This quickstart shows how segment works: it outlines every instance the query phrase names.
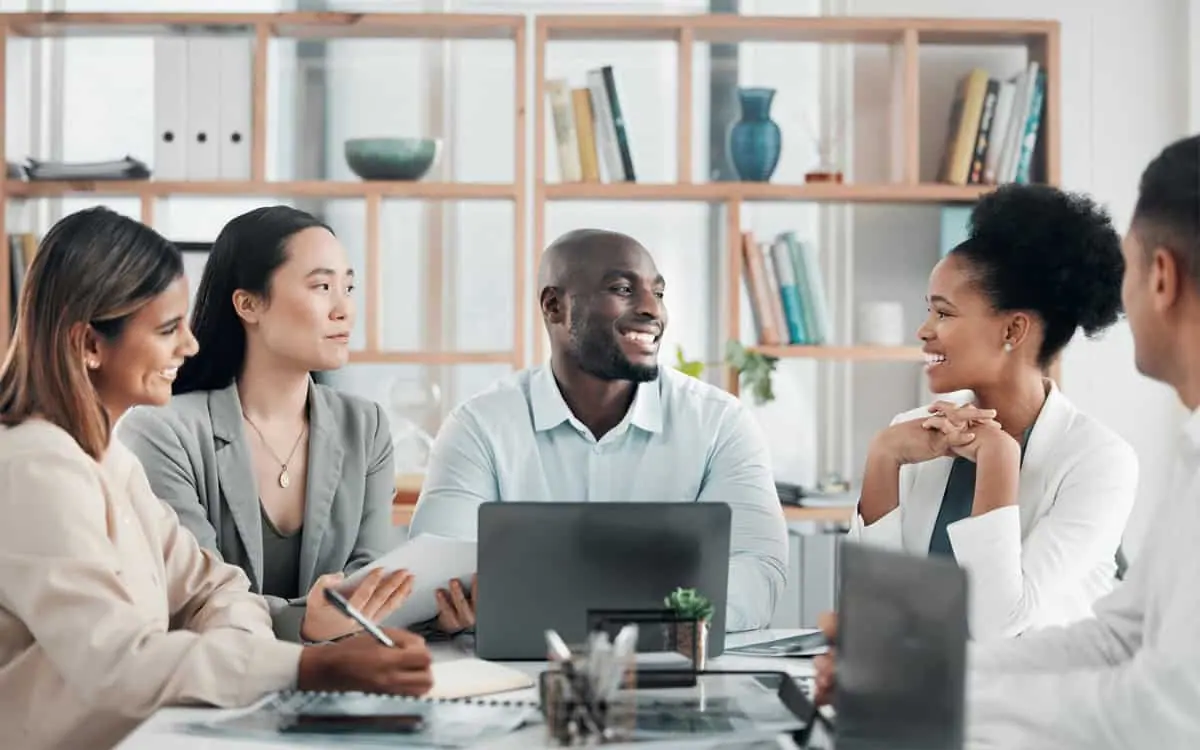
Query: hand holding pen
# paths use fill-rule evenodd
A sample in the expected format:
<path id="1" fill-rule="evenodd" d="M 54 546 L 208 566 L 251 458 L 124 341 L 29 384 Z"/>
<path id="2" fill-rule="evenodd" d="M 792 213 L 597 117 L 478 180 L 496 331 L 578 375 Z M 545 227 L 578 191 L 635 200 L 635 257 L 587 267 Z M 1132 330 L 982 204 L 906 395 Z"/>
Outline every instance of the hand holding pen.
<path id="1" fill-rule="evenodd" d="M 364 632 L 333 643 L 304 647 L 301 653 L 296 686 L 301 690 L 354 691 L 420 696 L 432 689 L 431 653 L 421 637 L 402 629 L 381 628 L 360 613 L 335 591 L 327 588 L 326 595 L 334 606 L 345 607 L 343 612 L 363 626 Z"/>

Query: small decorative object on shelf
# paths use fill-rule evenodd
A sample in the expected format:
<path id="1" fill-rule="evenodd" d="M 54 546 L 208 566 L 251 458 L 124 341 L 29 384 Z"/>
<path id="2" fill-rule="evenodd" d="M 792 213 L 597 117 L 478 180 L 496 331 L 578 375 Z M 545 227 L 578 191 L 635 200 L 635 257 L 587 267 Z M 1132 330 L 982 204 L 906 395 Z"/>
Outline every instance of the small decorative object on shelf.
<path id="1" fill-rule="evenodd" d="M 539 677 L 540 703 L 550 739 L 558 746 L 582 746 L 627 741 L 632 737 L 636 715 L 636 696 L 633 687 L 636 671 L 637 624 L 624 625 L 611 642 L 606 632 L 598 630 L 591 633 L 585 646 L 572 650 L 554 630 L 546 630 L 548 667 Z"/>
<path id="2" fill-rule="evenodd" d="M 713 613 L 713 606 L 709 600 L 694 589 L 686 589 L 679 587 L 664 599 L 664 605 L 679 619 L 672 626 L 671 648 L 692 661 L 694 671 L 703 671 L 707 664 L 707 650 L 709 630 Z"/>
<path id="3" fill-rule="evenodd" d="M 805 183 L 843 183 L 843 172 L 838 168 L 836 156 L 836 142 L 830 138 L 816 139 L 816 148 L 818 156 L 818 162 L 816 166 L 805 174 Z"/>
<path id="4" fill-rule="evenodd" d="M 424 384 L 409 378 L 399 377 L 392 381 L 389 393 L 389 416 L 397 474 L 423 473 L 426 469 L 435 437 L 421 426 L 435 419 L 440 404 L 441 394 L 437 384 Z"/>
<path id="5" fill-rule="evenodd" d="M 442 140 L 433 138 L 380 138 L 349 138 L 344 144 L 344 151 L 347 164 L 356 175 L 365 180 L 380 180 L 413 181 L 421 179 L 433 167 L 441 151 Z"/>
<path id="6" fill-rule="evenodd" d="M 780 157 L 782 142 L 780 127 L 770 118 L 770 109 L 775 93 L 775 89 L 756 87 L 738 88 L 738 95 L 741 108 L 741 118 L 731 127 L 729 135 L 729 150 L 735 170 L 742 181 L 755 182 L 765 182 L 769 180 L 776 168 Z"/>

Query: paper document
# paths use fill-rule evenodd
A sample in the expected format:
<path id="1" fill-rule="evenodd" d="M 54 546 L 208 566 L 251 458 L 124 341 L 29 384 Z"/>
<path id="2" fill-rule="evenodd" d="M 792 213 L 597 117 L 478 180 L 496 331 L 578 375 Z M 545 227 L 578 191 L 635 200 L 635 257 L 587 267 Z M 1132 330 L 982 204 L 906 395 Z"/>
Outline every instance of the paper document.
<path id="1" fill-rule="evenodd" d="M 775 640 L 725 648 L 725 654 L 744 656 L 781 657 L 810 657 L 826 653 L 828 649 L 828 644 L 822 631 L 818 630 L 809 630 L 802 633 Z"/>
<path id="2" fill-rule="evenodd" d="M 347 596 L 370 571 L 381 568 L 388 572 L 406 568 L 413 576 L 413 588 L 406 601 L 381 624 L 389 627 L 406 628 L 414 624 L 431 619 L 437 615 L 436 589 L 447 587 L 451 579 L 458 578 L 468 590 L 477 564 L 476 541 L 452 539 L 432 534 L 422 534 L 404 543 L 348 577 L 338 588 Z"/>

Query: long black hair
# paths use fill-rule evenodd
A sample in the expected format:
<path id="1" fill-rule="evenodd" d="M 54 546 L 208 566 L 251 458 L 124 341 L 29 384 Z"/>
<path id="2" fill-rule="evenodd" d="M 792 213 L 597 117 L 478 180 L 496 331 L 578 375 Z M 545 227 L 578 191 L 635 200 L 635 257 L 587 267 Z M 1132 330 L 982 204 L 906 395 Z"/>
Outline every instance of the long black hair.
<path id="1" fill-rule="evenodd" d="M 273 274 L 287 259 L 287 243 L 297 232 L 316 227 L 332 231 L 326 224 L 310 214 L 288 206 L 277 205 L 255 209 L 239 216 L 227 223 L 214 242 L 196 294 L 191 326 L 199 344 L 199 352 L 185 362 L 179 371 L 172 390 L 176 395 L 201 390 L 217 390 L 229 386 L 240 373 L 245 359 L 246 331 L 232 304 L 234 291 L 243 290 L 268 299 Z"/>

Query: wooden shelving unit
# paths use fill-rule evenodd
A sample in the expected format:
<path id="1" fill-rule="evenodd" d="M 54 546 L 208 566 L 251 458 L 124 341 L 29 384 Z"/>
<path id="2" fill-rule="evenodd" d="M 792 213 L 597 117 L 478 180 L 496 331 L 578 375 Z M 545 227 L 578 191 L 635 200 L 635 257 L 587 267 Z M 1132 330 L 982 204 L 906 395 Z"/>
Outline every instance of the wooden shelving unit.
<path id="1" fill-rule="evenodd" d="M 365 204 L 366 268 L 360 272 L 366 283 L 365 306 L 366 348 L 352 353 L 351 362 L 437 365 L 499 363 L 522 367 L 527 360 L 525 317 L 526 177 L 526 18 L 522 15 L 383 13 L 298 12 L 262 14 L 224 13 L 34 13 L 0 14 L 0 108 L 6 85 L 3 63 L 8 39 L 24 37 L 136 37 L 178 35 L 244 36 L 255 40 L 253 69 L 245 71 L 252 81 L 251 175 L 249 181 L 109 181 L 31 182 L 0 179 L 0 205 L 12 200 L 31 200 L 83 195 L 132 197 L 141 199 L 141 221 L 153 226 L 156 200 L 182 196 L 217 197 L 360 198 Z M 514 53 L 514 103 L 513 182 L 500 184 L 367 181 L 270 181 L 266 176 L 268 46 L 276 38 L 307 39 L 447 39 L 512 41 Z M 382 347 L 380 210 L 383 198 L 434 201 L 503 200 L 514 204 L 514 270 L 513 349 L 495 352 L 389 351 Z M 0 245 L 0 345 L 7 348 L 12 304 L 8 290 L 10 269 L 7 242 Z M 425 308 L 436 313 L 442 308 L 440 277 L 425 284 L 433 293 Z M 0 236 L 5 236 L 4 214 L 0 211 Z M 0 127 L 0 151 L 4 150 L 3 131 Z"/>
<path id="2" fill-rule="evenodd" d="M 924 45 L 1013 45 L 1026 47 L 1031 60 L 1037 60 L 1046 72 L 1045 107 L 1039 140 L 1039 166 L 1047 183 L 1059 182 L 1059 24 L 1055 21 L 970 19 L 734 16 L 730 15 L 563 15 L 537 17 L 534 41 L 534 177 L 532 238 L 536 256 L 545 245 L 545 204 L 554 201 L 702 202 L 723 205 L 727 216 L 725 299 L 733 301 L 726 311 L 725 335 L 729 339 L 740 338 L 739 301 L 743 284 L 740 254 L 742 206 L 756 201 L 850 203 L 933 204 L 973 202 L 993 186 L 922 183 L 919 165 L 920 141 L 920 52 Z M 883 184 L 827 183 L 789 184 L 696 181 L 692 167 L 692 61 L 697 43 L 767 42 L 888 44 L 892 51 L 893 179 Z M 677 43 L 677 180 L 672 183 L 548 183 L 545 159 L 546 124 L 546 49 L 550 43 L 577 41 L 669 41 Z M 772 356 L 871 362 L 920 362 L 923 358 L 919 347 L 822 346 L 752 347 Z M 534 336 L 534 360 L 543 359 L 544 337 Z M 736 393 L 737 377 L 726 367 L 725 386 Z"/>
<path id="3" fill-rule="evenodd" d="M 244 196 L 360 198 L 366 202 L 366 350 L 353 353 L 354 362 L 430 364 L 509 363 L 518 368 L 528 363 L 525 318 L 530 311 L 524 253 L 527 235 L 537 256 L 545 244 L 545 207 L 551 201 L 700 202 L 723 205 L 727 216 L 727 299 L 739 300 L 743 283 L 739 255 L 741 206 L 759 201 L 786 202 L 925 204 L 972 202 L 991 187 L 921 182 L 918 160 L 920 145 L 920 51 L 926 45 L 1021 45 L 1045 68 L 1047 81 L 1039 158 L 1042 175 L 1052 184 L 1059 181 L 1059 25 L 1053 21 L 970 19 L 728 16 L 550 15 L 536 17 L 533 45 L 533 181 L 529 193 L 526 167 L 526 19 L 525 15 L 301 12 L 266 14 L 218 13 L 25 13 L 0 15 L 0 53 L 11 38 L 90 36 L 124 37 L 184 34 L 243 35 L 254 40 L 251 179 L 243 182 L 207 181 L 28 182 L 0 179 L 0 202 L 84 195 L 137 197 L 141 200 L 143 221 L 153 224 L 155 201 L 175 196 Z M 383 38 L 408 39 L 486 39 L 511 41 L 515 49 L 513 183 L 273 181 L 266 178 L 267 48 L 273 38 L 312 39 Z M 697 43 L 767 42 L 888 44 L 893 51 L 894 173 L 889 183 L 790 184 L 696 181 L 692 167 L 692 63 Z M 514 205 L 514 348 L 503 352 L 397 352 L 382 349 L 379 211 L 383 198 L 436 201 L 505 200 Z M 548 183 L 545 164 L 546 50 L 551 42 L 612 41 L 675 41 L 679 71 L 676 181 L 671 183 Z M 787 346 L 758 349 L 776 356 L 859 361 L 921 361 L 917 347 Z M 736 339 L 741 326 L 736 303 L 726 315 L 726 337 Z M 7 245 L 0 252 L 0 290 L 7 290 L 9 269 Z M 12 312 L 8 293 L 0 291 L 0 320 L 7 320 Z M 535 335 L 531 351 L 536 362 L 544 358 L 542 336 Z M 528 236 L 523 216 L 531 199 L 533 220 Z M 0 327 L 0 346 L 7 346 L 8 327 Z M 0 54 L 0 96 L 3 100 L 3 58 Z M 736 380 L 727 373 L 727 386 L 736 391 Z"/>

